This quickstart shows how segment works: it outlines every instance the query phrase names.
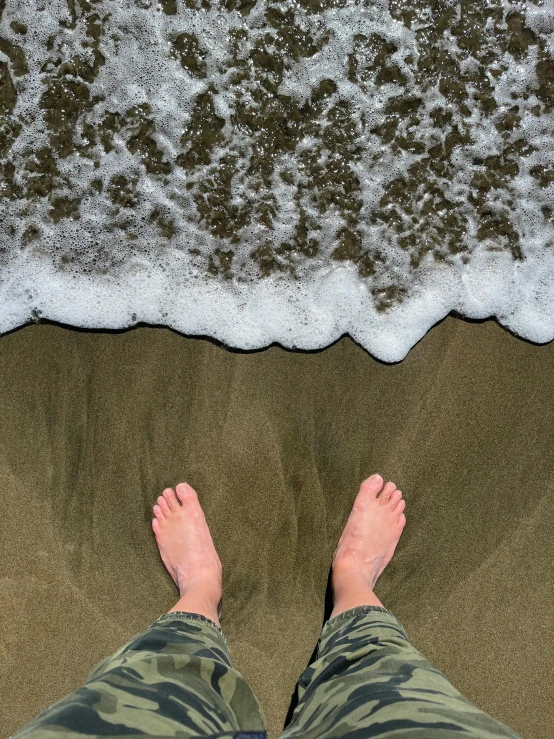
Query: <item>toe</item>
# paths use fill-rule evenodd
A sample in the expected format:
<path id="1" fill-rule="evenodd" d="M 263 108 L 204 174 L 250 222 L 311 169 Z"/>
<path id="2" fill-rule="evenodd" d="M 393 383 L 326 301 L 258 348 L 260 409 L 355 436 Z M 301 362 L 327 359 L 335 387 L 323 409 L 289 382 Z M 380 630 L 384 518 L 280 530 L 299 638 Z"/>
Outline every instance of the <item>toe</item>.
<path id="1" fill-rule="evenodd" d="M 165 516 L 163 512 L 161 507 L 159 505 L 155 505 L 153 508 L 154 516 L 155 514 L 157 521 L 165 519 Z"/>
<path id="2" fill-rule="evenodd" d="M 383 483 L 383 478 L 378 474 L 374 474 L 369 478 L 363 481 L 361 487 L 361 492 L 368 493 L 375 497 L 381 488 Z"/>
<path id="3" fill-rule="evenodd" d="M 190 499 L 196 497 L 196 493 L 192 487 L 186 483 L 181 483 L 176 486 L 176 492 L 179 499 L 183 503 L 188 500 L 192 500 Z"/>
<path id="4" fill-rule="evenodd" d="M 162 496 L 159 496 L 157 500 L 158 504 L 162 510 L 165 516 L 168 516 L 170 512 L 170 508 L 168 503 L 166 499 Z"/>
<path id="5" fill-rule="evenodd" d="M 397 489 L 392 492 L 392 493 L 389 500 L 389 506 L 394 507 L 402 497 L 402 492 Z"/>
<path id="6" fill-rule="evenodd" d="M 156 517 L 152 521 L 152 528 L 155 534 L 159 534 L 161 530 L 160 524 Z"/>
<path id="7" fill-rule="evenodd" d="M 396 504 L 394 508 L 395 513 L 399 514 L 405 509 L 406 503 L 404 499 L 400 499 Z"/>
<path id="8" fill-rule="evenodd" d="M 387 504 L 390 500 L 392 494 L 396 489 L 396 485 L 392 482 L 387 482 L 382 491 L 379 497 L 379 501 L 383 504 Z"/>
<path id="9" fill-rule="evenodd" d="M 169 488 L 163 491 L 163 495 L 171 511 L 177 511 L 180 506 L 178 502 L 172 489 Z"/>

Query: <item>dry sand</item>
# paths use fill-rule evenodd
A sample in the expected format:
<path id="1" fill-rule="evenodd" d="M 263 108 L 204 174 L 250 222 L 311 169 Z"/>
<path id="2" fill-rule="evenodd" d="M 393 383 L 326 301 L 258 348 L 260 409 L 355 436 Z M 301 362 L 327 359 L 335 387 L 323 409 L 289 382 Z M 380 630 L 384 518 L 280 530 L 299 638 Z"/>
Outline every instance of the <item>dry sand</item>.
<path id="1" fill-rule="evenodd" d="M 264 710 L 271 739 L 282 731 L 298 678 L 311 659 L 322 625 L 331 558 L 362 479 L 377 471 L 404 491 L 407 523 L 393 559 L 376 585 L 376 595 L 402 621 L 413 644 L 474 704 L 528 739 L 551 736 L 554 700 L 554 536 L 554 343 L 540 347 L 513 337 L 493 321 L 471 322 L 449 317 L 435 327 L 398 365 L 382 365 L 347 337 L 321 352 L 292 352 L 276 347 L 253 353 L 232 352 L 209 340 L 185 337 L 165 328 L 140 327 L 120 332 L 82 331 L 51 324 L 34 324 L 0 337 L 0 487 L 3 499 L 0 588 L 0 725 L 6 737 L 47 706 L 79 686 L 92 667 L 171 607 L 178 595 L 158 556 L 151 525 L 151 508 L 162 489 L 186 479 L 197 490 L 224 567 L 223 628 L 229 641 L 234 666 L 248 679 Z"/>

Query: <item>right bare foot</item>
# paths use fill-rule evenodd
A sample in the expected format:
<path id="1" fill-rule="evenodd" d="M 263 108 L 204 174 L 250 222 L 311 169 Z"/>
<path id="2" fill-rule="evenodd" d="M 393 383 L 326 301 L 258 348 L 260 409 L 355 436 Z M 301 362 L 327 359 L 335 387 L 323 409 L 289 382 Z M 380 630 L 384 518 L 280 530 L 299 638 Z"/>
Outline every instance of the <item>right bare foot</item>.
<path id="1" fill-rule="evenodd" d="M 338 597 L 345 602 L 362 599 L 373 590 L 376 581 L 392 558 L 406 521 L 403 511 L 405 506 L 401 491 L 397 490 L 394 483 L 388 482 L 383 488 L 383 478 L 378 475 L 374 475 L 362 483 L 351 512 L 333 556 L 332 573 L 332 582 L 336 607 Z M 381 603 L 373 595 L 370 603 Z M 335 606 L 334 615 L 338 610 Z"/>

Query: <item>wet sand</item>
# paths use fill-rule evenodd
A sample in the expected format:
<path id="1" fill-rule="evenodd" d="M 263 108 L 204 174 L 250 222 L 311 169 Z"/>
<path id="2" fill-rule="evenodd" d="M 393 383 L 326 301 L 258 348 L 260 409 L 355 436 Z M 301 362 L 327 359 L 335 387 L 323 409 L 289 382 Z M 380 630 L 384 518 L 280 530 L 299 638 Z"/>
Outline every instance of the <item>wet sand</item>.
<path id="1" fill-rule="evenodd" d="M 6 737 L 46 707 L 80 685 L 93 666 L 170 608 L 177 599 L 176 589 L 161 563 L 151 529 L 151 508 L 163 488 L 185 480 L 196 488 L 224 566 L 223 627 L 229 641 L 234 666 L 247 678 L 264 709 L 271 739 L 282 731 L 299 676 L 311 659 L 329 604 L 328 579 L 331 559 L 361 481 L 375 471 L 398 484 L 406 501 L 407 524 L 392 561 L 376 585 L 376 594 L 403 624 L 412 643 L 474 704 L 528 739 L 544 739 L 552 728 L 554 641 L 554 342 L 541 347 L 513 337 L 492 320 L 475 323 L 448 316 L 397 365 L 384 365 L 346 337 L 322 352 L 296 353 L 277 347 L 250 353 L 230 351 L 207 339 L 186 338 L 166 328 L 140 327 L 121 332 L 85 331 L 38 323 L 0 337 L 0 486 L 3 502 L 0 591 L 0 724 Z"/>

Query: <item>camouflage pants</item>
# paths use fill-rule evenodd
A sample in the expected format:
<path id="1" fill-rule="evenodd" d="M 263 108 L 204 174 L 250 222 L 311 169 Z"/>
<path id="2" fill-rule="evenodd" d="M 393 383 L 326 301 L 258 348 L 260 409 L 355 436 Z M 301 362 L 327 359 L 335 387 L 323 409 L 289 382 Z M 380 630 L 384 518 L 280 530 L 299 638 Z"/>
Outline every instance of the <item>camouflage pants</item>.
<path id="1" fill-rule="evenodd" d="M 228 646 L 221 628 L 200 614 L 177 612 L 163 615 L 113 655 L 102 661 L 88 676 L 85 685 L 46 709 L 16 734 L 12 739 L 36 739 L 145 736 L 190 738 L 267 739 L 262 709 L 245 679 L 232 667 Z M 303 672 L 298 684 L 298 705 L 281 739 L 367 739 L 379 736 L 389 739 L 443 739 L 460 736 L 493 739 L 505 737 L 520 739 L 517 734 L 470 703 L 411 645 L 401 624 L 385 608 L 360 605 L 325 622 L 318 644 L 317 659 Z"/>

